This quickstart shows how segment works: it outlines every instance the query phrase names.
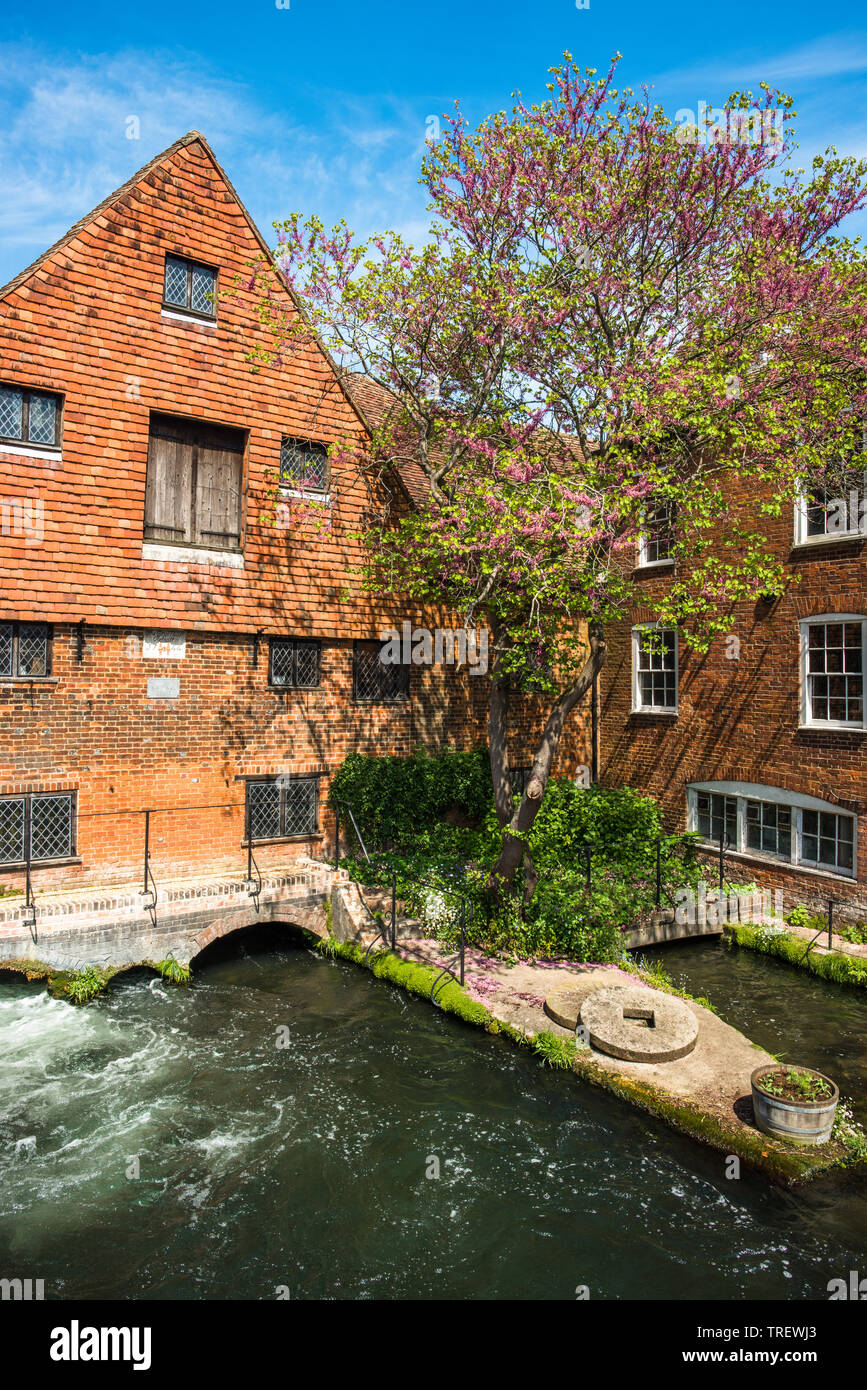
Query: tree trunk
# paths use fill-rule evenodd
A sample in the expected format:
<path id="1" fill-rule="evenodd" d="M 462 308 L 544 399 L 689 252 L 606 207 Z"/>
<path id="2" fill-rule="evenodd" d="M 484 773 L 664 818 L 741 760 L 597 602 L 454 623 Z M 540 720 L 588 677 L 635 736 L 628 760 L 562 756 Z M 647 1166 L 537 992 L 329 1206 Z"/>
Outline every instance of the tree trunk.
<path id="1" fill-rule="evenodd" d="M 508 723 L 509 689 L 499 679 L 499 656 L 495 656 L 491 677 L 491 686 L 488 727 L 491 771 L 495 806 L 500 827 L 505 828 L 511 820 L 514 812 L 508 754 Z M 496 649 L 497 634 L 496 627 L 492 624 L 492 635 Z"/>
<path id="2" fill-rule="evenodd" d="M 492 686 L 489 726 L 491 761 L 498 815 L 504 834 L 500 854 L 490 873 L 487 886 L 498 901 L 511 890 L 517 870 L 523 861 L 529 865 L 525 883 L 525 901 L 530 901 L 538 879 L 526 846 L 526 839 L 541 805 L 551 768 L 567 720 L 574 707 L 585 695 L 605 663 L 608 650 L 599 624 L 590 624 L 590 652 L 578 679 L 558 698 L 548 718 L 523 795 L 516 810 L 510 803 L 509 814 L 505 819 L 497 797 L 497 770 L 505 765 L 507 785 L 508 779 L 505 728 L 505 706 L 498 701 L 496 680 Z"/>

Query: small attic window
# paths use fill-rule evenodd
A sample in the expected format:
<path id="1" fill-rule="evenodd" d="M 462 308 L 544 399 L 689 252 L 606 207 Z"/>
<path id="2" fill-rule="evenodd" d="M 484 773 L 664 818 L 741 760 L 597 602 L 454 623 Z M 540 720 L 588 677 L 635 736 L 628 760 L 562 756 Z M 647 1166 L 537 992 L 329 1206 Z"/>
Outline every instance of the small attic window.
<path id="1" fill-rule="evenodd" d="M 174 255 L 167 255 L 165 265 L 164 296 L 164 307 L 200 318 L 213 320 L 216 316 L 216 300 L 217 272 L 214 268 Z"/>
<path id="2" fill-rule="evenodd" d="M 53 393 L 47 393 L 7 384 L 0 384 L 0 442 L 6 443 L 18 441 L 30 445 L 47 448 L 55 448 L 59 446 L 61 406 L 61 397 Z"/>

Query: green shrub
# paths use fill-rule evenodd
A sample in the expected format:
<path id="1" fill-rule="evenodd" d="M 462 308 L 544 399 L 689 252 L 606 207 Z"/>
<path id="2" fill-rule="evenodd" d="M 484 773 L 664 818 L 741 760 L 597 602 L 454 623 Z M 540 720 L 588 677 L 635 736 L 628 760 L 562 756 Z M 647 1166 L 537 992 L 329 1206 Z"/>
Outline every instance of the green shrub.
<path id="1" fill-rule="evenodd" d="M 156 968 L 164 979 L 171 983 L 185 985 L 191 982 L 191 971 L 189 966 L 184 966 L 173 957 L 169 957 L 156 963 Z"/>
<path id="2" fill-rule="evenodd" d="M 815 951 L 807 951 L 808 944 L 804 939 L 786 934 L 776 935 L 745 925 L 733 925 L 728 928 L 727 939 L 741 946 L 788 962 L 812 973 L 819 977 L 839 983 L 859 987 L 867 987 L 867 960 L 837 952 L 819 954 Z"/>
<path id="3" fill-rule="evenodd" d="M 398 896 L 408 911 L 447 947 L 457 944 L 459 929 L 457 893 L 468 897 L 473 908 L 466 930 L 470 944 L 512 956 L 565 957 L 581 961 L 612 962 L 621 955 L 622 930 L 656 905 L 656 840 L 663 838 L 663 880 L 670 896 L 675 887 L 696 883 L 700 873 L 693 836 L 666 837 L 655 801 L 628 788 L 579 787 L 566 779 L 551 779 L 528 841 L 539 879 L 535 893 L 525 905 L 523 877 L 519 874 L 513 897 L 497 904 L 486 889 L 487 877 L 503 840 L 494 806 L 486 749 L 470 753 L 447 752 L 432 758 L 421 752 L 408 759 L 350 754 L 335 776 L 330 799 L 349 801 L 369 849 L 380 849 L 372 865 L 357 853 L 345 857 L 345 867 L 361 884 L 384 885 L 395 875 Z M 457 810 L 474 824 L 461 827 L 441 820 L 448 810 Z M 591 853 L 591 891 L 586 890 L 586 849 Z"/>
<path id="4" fill-rule="evenodd" d="M 545 1064 L 556 1069 L 571 1069 L 575 1060 L 577 1049 L 576 1039 L 572 1037 L 566 1037 L 546 1031 L 542 1031 L 535 1035 L 532 1041 L 533 1051 L 539 1055 Z"/>
<path id="5" fill-rule="evenodd" d="M 81 970 L 61 973 L 51 978 L 48 991 L 56 998 L 60 998 L 77 1005 L 86 1004 L 105 989 L 111 977 L 111 972 L 94 967 L 86 967 Z"/>
<path id="6" fill-rule="evenodd" d="M 369 848 L 409 849 L 415 846 L 448 811 L 455 811 L 470 821 L 481 822 L 492 802 L 492 788 L 487 748 L 480 747 L 470 752 L 447 750 L 433 757 L 420 748 L 411 758 L 349 754 L 334 776 L 329 795 L 330 803 L 343 800 L 350 803 L 359 829 Z"/>

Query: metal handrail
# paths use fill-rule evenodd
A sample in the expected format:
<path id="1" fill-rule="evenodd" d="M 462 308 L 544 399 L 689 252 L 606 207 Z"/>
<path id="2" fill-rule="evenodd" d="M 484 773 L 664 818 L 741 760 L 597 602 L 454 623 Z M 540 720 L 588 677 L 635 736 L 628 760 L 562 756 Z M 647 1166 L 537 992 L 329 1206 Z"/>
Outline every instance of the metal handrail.
<path id="1" fill-rule="evenodd" d="M 437 1004 L 436 991 L 447 974 L 463 987 L 465 978 L 466 923 L 468 901 L 472 921 L 473 906 L 466 894 L 450 888 L 437 881 L 422 877 L 418 882 L 433 887 L 440 892 L 457 899 L 460 904 L 460 948 L 451 961 L 443 966 L 431 987 L 431 1002 Z M 391 899 L 391 919 L 390 942 L 387 937 L 384 917 L 381 911 L 374 913 L 364 896 L 362 884 L 355 880 L 361 902 L 377 928 L 377 932 L 365 949 L 362 963 L 367 963 L 371 951 L 381 939 L 389 950 L 396 951 L 396 871 L 390 873 Z M 367 864 L 374 868 L 379 855 L 375 852 L 373 856 L 369 853 L 354 815 L 352 804 L 345 800 L 341 799 L 334 803 L 336 812 L 335 839 L 335 867 L 339 867 L 339 848 L 340 807 L 347 812 Z M 406 953 L 424 959 L 420 952 L 404 945 Z M 457 976 L 451 966 L 460 961 L 460 972 Z"/>
<path id="2" fill-rule="evenodd" d="M 835 899 L 828 899 L 828 915 L 827 930 L 828 940 L 827 949 L 832 952 L 833 918 L 833 911 L 835 904 Z M 800 960 L 801 963 L 806 959 L 819 937 L 825 932 L 826 928 L 822 927 L 810 942 Z"/>
<path id="3" fill-rule="evenodd" d="M 152 896 L 153 902 L 143 904 L 146 910 L 150 914 L 153 928 L 157 927 L 157 887 L 150 866 L 150 853 L 149 849 L 150 831 L 150 822 L 151 810 L 145 810 L 144 867 L 143 897 Z M 152 886 L 149 888 L 149 879 Z"/>

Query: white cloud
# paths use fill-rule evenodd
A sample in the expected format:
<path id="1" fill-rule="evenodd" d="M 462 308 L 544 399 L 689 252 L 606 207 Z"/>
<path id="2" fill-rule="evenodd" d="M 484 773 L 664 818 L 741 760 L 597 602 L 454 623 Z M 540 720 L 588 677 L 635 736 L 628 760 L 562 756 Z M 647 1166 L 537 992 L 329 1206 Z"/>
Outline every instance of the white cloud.
<path id="1" fill-rule="evenodd" d="M 0 240 L 0 283 L 14 274 L 155 155 L 193 127 L 203 132 L 267 238 L 273 221 L 295 210 L 320 213 L 328 224 L 342 216 L 362 235 L 382 226 L 423 227 L 425 195 L 416 182 L 424 135 L 423 117 L 386 96 L 365 103 L 339 92 L 317 89 L 314 101 L 296 93 L 298 108 L 313 112 L 310 122 L 263 108 L 251 90 L 214 72 L 195 55 L 124 52 L 113 55 L 84 55 L 74 63 L 16 45 L 0 46 L 0 123 L 5 131 L 0 151 Z M 137 117 L 140 139 L 127 139 L 128 117 Z"/>

